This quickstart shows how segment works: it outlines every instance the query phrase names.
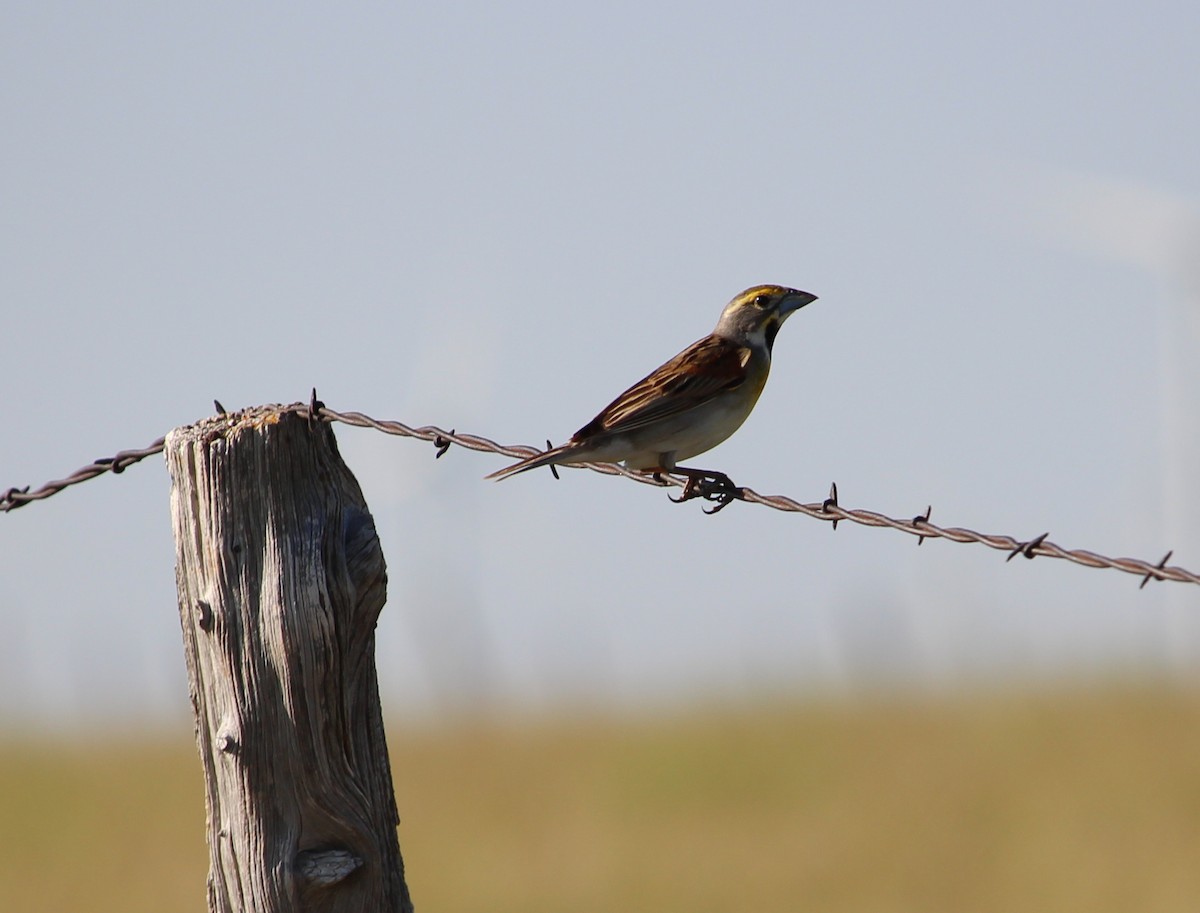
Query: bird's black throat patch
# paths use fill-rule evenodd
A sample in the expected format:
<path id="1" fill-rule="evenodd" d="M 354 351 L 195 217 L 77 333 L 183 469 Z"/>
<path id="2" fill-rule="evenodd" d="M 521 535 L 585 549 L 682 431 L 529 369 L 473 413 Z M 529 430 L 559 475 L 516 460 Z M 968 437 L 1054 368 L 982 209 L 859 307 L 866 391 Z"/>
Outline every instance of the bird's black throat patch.
<path id="1" fill-rule="evenodd" d="M 781 325 L 778 319 L 770 319 L 764 328 L 764 333 L 766 345 L 768 353 L 772 352 L 774 342 L 779 331 Z"/>

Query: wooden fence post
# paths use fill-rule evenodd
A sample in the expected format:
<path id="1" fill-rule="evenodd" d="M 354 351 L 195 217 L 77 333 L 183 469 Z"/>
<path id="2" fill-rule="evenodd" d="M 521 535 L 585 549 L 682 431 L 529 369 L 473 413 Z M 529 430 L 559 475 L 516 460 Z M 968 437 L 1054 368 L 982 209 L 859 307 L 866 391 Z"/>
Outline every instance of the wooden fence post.
<path id="1" fill-rule="evenodd" d="M 386 595 L 386 568 L 373 522 L 356 480 L 340 457 L 332 429 L 276 407 L 260 407 L 175 429 L 166 438 L 165 454 L 172 480 L 171 503 L 177 559 L 177 589 L 198 746 L 204 770 L 210 865 L 207 902 L 211 913 L 254 911 L 412 911 L 395 830 L 398 822 L 377 688 L 373 632 Z"/>

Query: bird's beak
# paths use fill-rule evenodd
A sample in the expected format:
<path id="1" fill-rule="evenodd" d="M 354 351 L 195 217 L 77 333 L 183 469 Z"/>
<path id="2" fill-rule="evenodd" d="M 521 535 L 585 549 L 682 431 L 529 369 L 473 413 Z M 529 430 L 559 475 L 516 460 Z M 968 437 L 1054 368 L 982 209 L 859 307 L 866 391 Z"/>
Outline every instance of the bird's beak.
<path id="1" fill-rule="evenodd" d="M 785 317 L 818 299 L 817 296 L 807 292 L 798 290 L 790 290 L 788 294 L 779 301 L 778 310 L 780 317 Z"/>

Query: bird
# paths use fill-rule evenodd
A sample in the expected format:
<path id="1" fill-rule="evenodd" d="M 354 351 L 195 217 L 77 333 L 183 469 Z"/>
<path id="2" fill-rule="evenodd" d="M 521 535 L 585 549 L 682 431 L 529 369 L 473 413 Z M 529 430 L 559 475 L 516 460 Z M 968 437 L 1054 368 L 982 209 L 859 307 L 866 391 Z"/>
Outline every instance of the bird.
<path id="1" fill-rule="evenodd" d="M 625 390 L 566 442 L 492 473 L 485 478 L 499 480 L 540 467 L 595 462 L 624 464 L 627 469 L 656 474 L 675 473 L 688 477 L 682 500 L 701 495 L 718 501 L 703 484 L 716 485 L 719 494 L 728 495 L 733 486 L 725 473 L 679 466 L 679 462 L 706 452 L 732 435 L 749 416 L 767 382 L 773 346 L 779 329 L 790 315 L 818 298 L 811 293 L 777 285 L 754 285 L 734 297 L 724 308 L 714 330 Z"/>

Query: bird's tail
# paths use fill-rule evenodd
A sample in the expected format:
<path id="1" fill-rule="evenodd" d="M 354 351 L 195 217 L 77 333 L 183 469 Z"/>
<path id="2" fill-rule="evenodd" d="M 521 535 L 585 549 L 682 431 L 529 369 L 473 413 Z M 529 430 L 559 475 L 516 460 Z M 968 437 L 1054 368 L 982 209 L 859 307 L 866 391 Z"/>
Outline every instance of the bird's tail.
<path id="1" fill-rule="evenodd" d="M 501 480 L 513 475 L 529 470 L 556 463 L 562 456 L 568 452 L 569 445 L 563 445 L 532 456 L 487 475 L 485 479 Z"/>

